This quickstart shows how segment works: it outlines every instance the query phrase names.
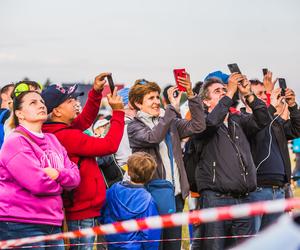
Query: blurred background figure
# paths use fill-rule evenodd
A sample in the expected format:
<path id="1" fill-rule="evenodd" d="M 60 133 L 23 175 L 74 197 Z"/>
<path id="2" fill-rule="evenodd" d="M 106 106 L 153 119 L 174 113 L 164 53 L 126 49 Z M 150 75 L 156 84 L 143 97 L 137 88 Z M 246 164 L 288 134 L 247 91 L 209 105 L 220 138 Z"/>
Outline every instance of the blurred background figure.
<path id="1" fill-rule="evenodd" d="M 109 129 L 110 123 L 110 121 L 108 119 L 104 118 L 102 119 L 100 119 L 95 122 L 92 128 L 93 129 L 93 133 L 95 137 L 98 137 L 103 138 L 107 133 Z"/>
<path id="2" fill-rule="evenodd" d="M 13 91 L 14 87 L 14 85 L 13 83 L 5 85 L 2 89 L 1 87 L 0 96 L 1 105 L 0 114 L 0 147 L 1 149 L 4 139 L 6 130 L 5 127 L 5 123 L 10 116 L 10 111 L 12 108 L 12 100 L 11 95 Z"/>

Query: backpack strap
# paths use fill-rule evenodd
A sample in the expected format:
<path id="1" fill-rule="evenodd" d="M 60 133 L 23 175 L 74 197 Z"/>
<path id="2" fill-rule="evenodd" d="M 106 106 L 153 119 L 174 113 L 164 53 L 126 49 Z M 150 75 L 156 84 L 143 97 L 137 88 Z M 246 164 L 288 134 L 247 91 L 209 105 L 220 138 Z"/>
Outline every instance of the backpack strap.
<path id="1" fill-rule="evenodd" d="M 32 139 L 30 135 L 23 131 L 17 130 L 13 131 L 22 135 L 27 138 L 36 145 L 38 146 L 36 142 Z"/>

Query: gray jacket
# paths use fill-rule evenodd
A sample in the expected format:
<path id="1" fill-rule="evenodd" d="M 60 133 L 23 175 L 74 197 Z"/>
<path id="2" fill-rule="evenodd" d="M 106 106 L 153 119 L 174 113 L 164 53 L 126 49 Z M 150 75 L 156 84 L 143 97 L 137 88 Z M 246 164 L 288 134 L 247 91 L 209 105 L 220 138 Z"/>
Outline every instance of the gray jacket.
<path id="1" fill-rule="evenodd" d="M 182 196 L 184 198 L 188 196 L 189 192 L 189 185 L 182 157 L 181 143 L 181 139 L 191 136 L 194 133 L 199 133 L 205 130 L 206 125 L 205 124 L 204 113 L 201 100 L 199 96 L 194 97 L 189 99 L 189 107 L 192 119 L 190 121 L 181 118 L 180 113 L 179 115 L 171 104 L 167 106 L 164 117 L 160 117 L 158 124 L 151 129 L 138 118 L 136 116 L 128 125 L 128 134 L 130 146 L 133 153 L 140 151 L 146 152 L 152 155 L 156 159 L 157 165 L 157 169 L 153 178 L 158 178 L 165 179 L 166 175 L 159 150 L 159 145 L 165 138 L 167 131 L 170 129 L 174 158 L 178 168 L 180 177 L 180 181 Z"/>

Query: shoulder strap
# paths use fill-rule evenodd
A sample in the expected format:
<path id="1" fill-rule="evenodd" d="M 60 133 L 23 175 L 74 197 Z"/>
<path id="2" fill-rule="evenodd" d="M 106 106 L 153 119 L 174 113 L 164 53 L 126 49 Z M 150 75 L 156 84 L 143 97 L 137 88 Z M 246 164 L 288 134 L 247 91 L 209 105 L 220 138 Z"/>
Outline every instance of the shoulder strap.
<path id="1" fill-rule="evenodd" d="M 37 145 L 37 144 L 26 132 L 18 130 L 13 131 L 17 133 L 18 133 L 29 139 L 30 141 Z"/>
<path id="2" fill-rule="evenodd" d="M 42 150 L 40 146 L 35 142 L 29 134 L 24 131 L 16 130 L 14 132 L 18 133 L 29 139 L 32 143 L 36 145 L 40 150 L 44 152 L 44 150 Z M 51 166 L 50 161 L 46 154 L 45 155 L 45 156 L 49 166 Z"/>

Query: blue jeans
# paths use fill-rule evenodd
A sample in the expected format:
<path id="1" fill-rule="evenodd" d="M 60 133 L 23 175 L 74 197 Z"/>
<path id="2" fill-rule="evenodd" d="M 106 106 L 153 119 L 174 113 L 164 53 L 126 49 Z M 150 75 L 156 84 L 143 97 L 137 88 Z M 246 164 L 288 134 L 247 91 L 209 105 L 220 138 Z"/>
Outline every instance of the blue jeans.
<path id="1" fill-rule="evenodd" d="M 24 237 L 41 236 L 59 233 L 61 233 L 61 227 L 57 226 L 48 225 L 40 224 L 20 223 L 12 222 L 4 222 L 0 221 L 0 240 L 6 240 L 22 238 Z M 42 250 L 47 249 L 60 250 L 64 250 L 64 240 L 56 240 L 54 241 L 44 241 L 23 245 L 21 246 L 34 246 L 34 249 Z M 51 247 L 45 247 L 45 246 L 54 245 Z M 16 249 L 17 247 L 13 248 Z"/>
<path id="2" fill-rule="evenodd" d="M 258 187 L 256 191 L 251 193 L 250 194 L 251 198 L 254 202 L 272 200 L 280 199 L 284 199 L 285 197 L 285 193 L 283 188 L 268 188 Z M 265 228 L 277 220 L 283 213 L 284 212 L 280 213 L 277 213 L 261 215 L 255 217 L 255 228 L 256 232 L 263 230 Z"/>
<path id="3" fill-rule="evenodd" d="M 231 220 L 213 222 L 200 225 L 196 236 L 207 237 L 237 236 L 240 235 L 251 235 L 255 233 L 254 218 L 250 217 L 242 218 Z M 201 209 L 211 208 L 218 207 L 236 205 L 247 203 L 251 203 L 251 199 L 250 195 L 238 198 L 234 198 L 228 195 L 223 195 L 217 192 L 206 190 L 202 192 L 199 200 Z M 244 239 L 240 239 L 212 238 L 214 239 L 198 240 L 194 240 L 192 244 L 192 249 L 200 249 L 221 250 L 230 247 L 239 243 Z"/>
<path id="4" fill-rule="evenodd" d="M 93 248 L 94 243 L 95 239 L 95 236 L 91 236 L 93 237 L 84 237 L 72 239 L 70 239 L 70 245 L 71 243 L 70 250 L 92 250 Z M 77 220 L 69 220 L 67 221 L 68 231 L 73 231 L 96 226 L 96 218 L 89 218 L 91 219 Z M 74 244 L 74 246 L 71 245 Z"/>

